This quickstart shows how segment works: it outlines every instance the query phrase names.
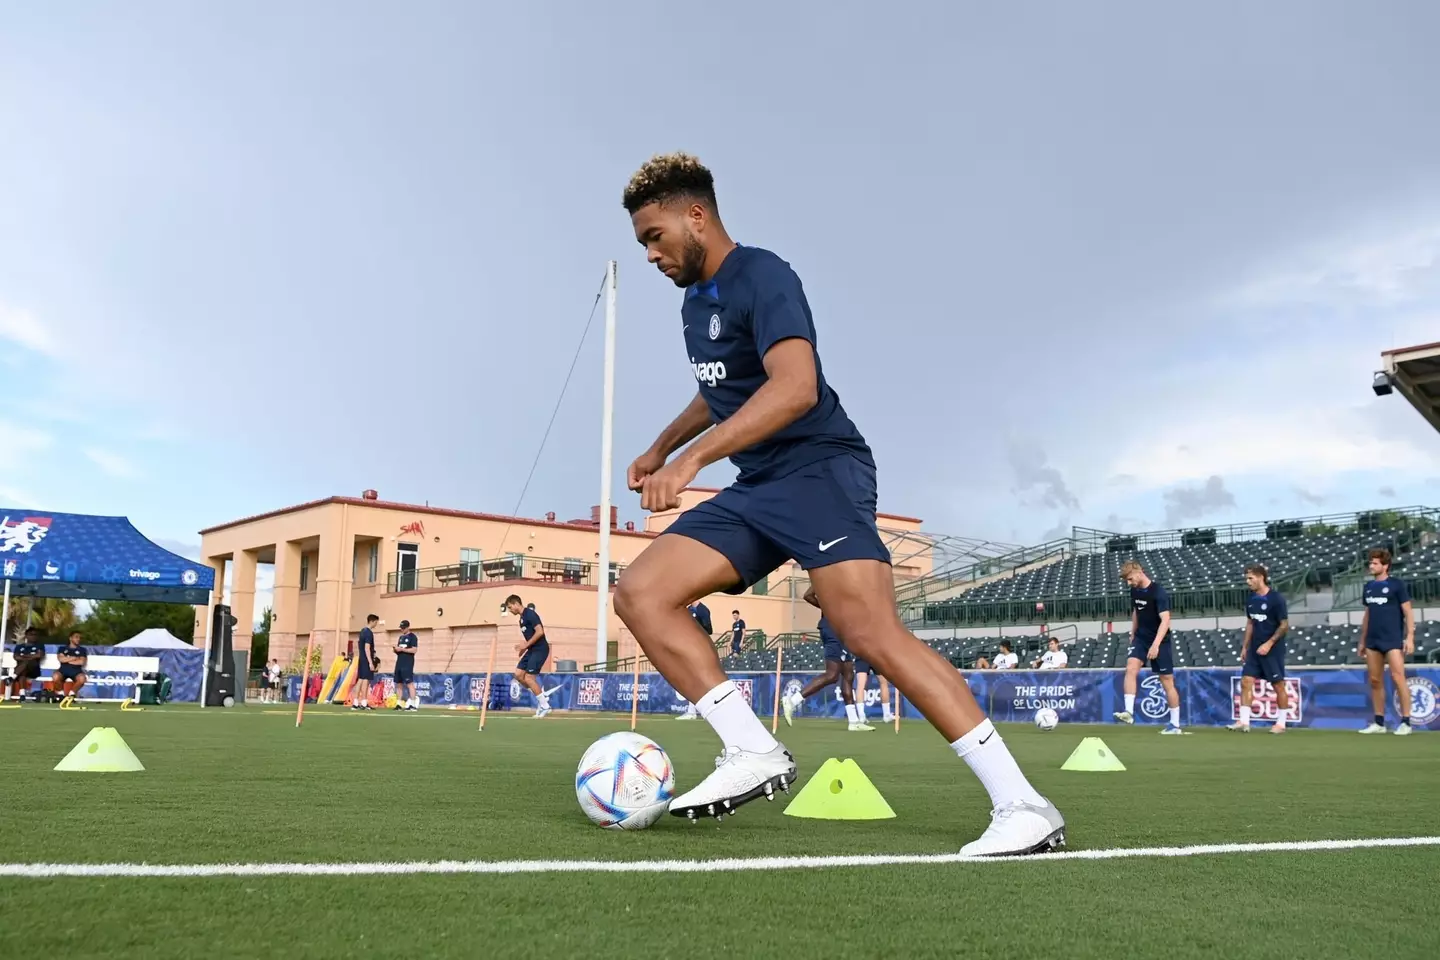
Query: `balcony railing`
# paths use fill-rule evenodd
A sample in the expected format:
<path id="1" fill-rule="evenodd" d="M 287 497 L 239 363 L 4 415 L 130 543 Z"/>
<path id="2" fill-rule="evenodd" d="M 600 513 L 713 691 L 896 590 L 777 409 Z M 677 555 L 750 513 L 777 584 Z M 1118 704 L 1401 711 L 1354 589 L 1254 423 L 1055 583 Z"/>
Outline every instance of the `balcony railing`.
<path id="1" fill-rule="evenodd" d="M 526 581 L 581 586 L 595 586 L 597 582 L 597 563 L 573 558 L 546 558 L 526 555 L 489 560 L 459 562 L 441 566 L 387 573 L 386 592 L 393 593 L 460 587 L 473 584 L 512 581 Z M 612 562 L 609 580 L 614 587 L 625 564 Z"/>

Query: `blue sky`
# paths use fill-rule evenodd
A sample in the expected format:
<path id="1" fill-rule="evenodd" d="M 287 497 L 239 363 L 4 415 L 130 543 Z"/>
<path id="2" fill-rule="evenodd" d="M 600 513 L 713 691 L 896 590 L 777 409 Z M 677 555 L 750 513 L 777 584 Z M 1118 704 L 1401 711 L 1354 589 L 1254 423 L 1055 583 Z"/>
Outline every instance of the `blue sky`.
<path id="1" fill-rule="evenodd" d="M 1368 386 L 1381 349 L 1440 339 L 1440 133 L 1433 114 L 1440 12 L 1432 3 L 1206 3 L 1186 12 L 1155 4 L 734 3 L 656 18 L 654 5 L 377 3 L 49 5 L 0 1 L 0 451 L 0 504 L 128 515 L 154 538 L 183 547 L 206 525 L 295 502 L 374 487 L 389 499 L 507 512 L 514 507 L 608 259 L 620 261 L 616 477 L 695 390 L 679 333 L 677 292 L 644 261 L 618 201 L 629 173 L 651 153 L 686 148 L 714 168 L 722 214 L 737 240 L 775 249 L 798 269 L 813 304 L 827 373 L 880 459 L 882 510 L 922 516 L 935 531 L 1033 543 L 1076 525 L 1153 529 L 1440 501 L 1440 438 L 1397 396 L 1375 399 Z M 598 320 L 520 513 L 585 517 L 598 492 L 600 347 Z M 639 519 L 638 501 L 619 491 L 622 518 Z M 721 485 L 733 472 L 719 464 L 701 478 Z"/>

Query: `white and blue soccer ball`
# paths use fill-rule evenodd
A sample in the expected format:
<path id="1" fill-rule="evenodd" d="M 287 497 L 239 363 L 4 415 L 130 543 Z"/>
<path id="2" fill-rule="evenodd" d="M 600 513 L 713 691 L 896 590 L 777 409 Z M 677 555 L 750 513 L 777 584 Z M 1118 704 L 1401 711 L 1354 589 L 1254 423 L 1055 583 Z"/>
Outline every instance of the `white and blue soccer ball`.
<path id="1" fill-rule="evenodd" d="M 638 830 L 651 826 L 664 815 L 674 794 L 674 769 L 669 757 L 657 743 L 637 733 L 626 731 L 609 734 L 593 743 L 581 758 L 576 774 L 576 794 L 580 807 L 592 822 L 607 829 Z"/>
<path id="2" fill-rule="evenodd" d="M 1035 713 L 1034 720 L 1035 725 L 1041 730 L 1046 732 L 1054 730 L 1058 726 L 1059 720 L 1058 714 L 1054 709 L 1048 708 L 1042 708 Z"/>

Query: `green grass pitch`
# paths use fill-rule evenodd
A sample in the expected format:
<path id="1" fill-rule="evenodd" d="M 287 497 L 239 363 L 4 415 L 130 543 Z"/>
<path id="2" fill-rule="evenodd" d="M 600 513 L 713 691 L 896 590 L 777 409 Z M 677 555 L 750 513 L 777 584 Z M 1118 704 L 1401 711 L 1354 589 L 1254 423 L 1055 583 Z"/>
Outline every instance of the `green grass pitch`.
<path id="1" fill-rule="evenodd" d="M 926 864 L 714 873 L 214 877 L 0 878 L 0 956 L 127 957 L 716 957 L 720 956 L 1106 958 L 1434 956 L 1440 945 L 1440 846 L 1051 862 Z M 495 715 L 480 734 L 475 713 L 363 714 L 312 708 L 299 731 L 283 707 L 60 710 L 28 706 L 0 713 L 6 763 L 0 790 L 7 863 L 237 863 L 556 859 L 641 860 L 849 854 L 951 853 L 985 829 L 989 805 L 979 785 L 941 739 L 923 723 L 850 734 L 839 721 L 800 721 L 780 734 L 800 761 L 802 782 L 828 757 L 854 757 L 898 813 L 893 821 L 812 821 L 782 816 L 785 800 L 752 803 L 719 826 L 667 817 L 651 830 L 627 833 L 595 829 L 580 813 L 573 794 L 573 771 L 585 746 L 604 733 L 628 727 L 628 718 Z M 1282 737 L 1204 729 L 1185 737 L 1160 737 L 1155 728 L 1063 726 L 1053 734 L 1011 725 L 1001 731 L 1036 785 L 1066 813 L 1070 850 L 1440 835 L 1440 736 L 1360 737 L 1352 732 L 1295 730 Z M 61 774 L 51 769 L 92 726 L 116 726 L 147 768 L 134 774 Z M 705 724 L 642 718 L 639 729 L 670 751 L 683 790 L 709 770 L 719 746 Z M 1083 735 L 1101 735 L 1130 769 L 1114 774 L 1064 773 L 1059 766 Z"/>

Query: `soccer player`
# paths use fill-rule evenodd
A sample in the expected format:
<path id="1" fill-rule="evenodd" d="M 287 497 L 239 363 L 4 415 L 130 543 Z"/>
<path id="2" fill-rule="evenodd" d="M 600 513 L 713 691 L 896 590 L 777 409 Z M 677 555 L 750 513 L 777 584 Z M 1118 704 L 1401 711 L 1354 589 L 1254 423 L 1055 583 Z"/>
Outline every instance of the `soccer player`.
<path id="1" fill-rule="evenodd" d="M 539 682 L 539 676 L 549 655 L 549 646 L 542 621 L 533 606 L 526 607 L 518 595 L 512 594 L 505 599 L 506 608 L 512 614 L 520 617 L 520 626 L 524 641 L 515 648 L 519 658 L 513 677 L 535 696 L 537 705 L 534 718 L 543 718 L 551 712 L 548 695 Z"/>
<path id="2" fill-rule="evenodd" d="M 1271 733 L 1284 733 L 1289 702 L 1288 690 L 1285 684 L 1285 638 L 1289 629 L 1287 604 L 1283 596 L 1269 585 L 1268 568 L 1258 563 L 1246 567 L 1244 574 L 1247 585 L 1252 592 L 1246 603 L 1247 620 L 1242 647 L 1242 669 L 1239 720 L 1226 729 L 1249 732 L 1256 677 L 1262 678 L 1271 684 L 1275 691 L 1278 715 L 1271 729 Z"/>
<path id="3" fill-rule="evenodd" d="M 1407 735 L 1411 733 L 1411 694 L 1405 675 L 1405 657 L 1414 653 L 1414 620 L 1412 603 L 1405 580 L 1390 577 L 1391 555 L 1387 549 L 1377 548 L 1368 553 L 1368 566 L 1373 579 L 1365 585 L 1363 592 L 1365 611 L 1362 621 L 1358 646 L 1358 654 L 1366 660 L 1374 715 L 1373 722 L 1358 732 L 1366 734 L 1385 733 L 1384 673 L 1387 665 L 1399 699 L 1401 718 L 1394 734 Z"/>
<path id="4" fill-rule="evenodd" d="M 1114 714 L 1115 719 L 1123 723 L 1132 724 L 1140 667 L 1147 663 L 1154 674 L 1158 675 L 1164 688 L 1169 709 L 1169 723 L 1160 733 L 1172 735 L 1181 734 L 1179 696 L 1174 682 L 1172 641 L 1169 635 L 1170 603 L 1168 594 L 1161 584 L 1150 579 L 1139 562 L 1129 559 L 1120 568 L 1121 579 L 1131 587 L 1132 610 L 1131 643 L 1127 659 L 1124 683 L 1125 710 Z"/>
<path id="5" fill-rule="evenodd" d="M 855 695 L 857 716 L 862 724 L 867 723 L 865 694 L 869 679 L 873 674 L 877 679 L 882 716 L 882 722 L 888 724 L 893 720 L 892 707 L 885 684 L 880 682 L 880 676 L 866 660 L 856 657 L 854 663 L 854 671 L 856 679 L 856 691 Z"/>
<path id="6" fill-rule="evenodd" d="M 794 694 L 782 696 L 782 708 L 787 725 L 793 725 L 793 713 L 803 705 L 804 701 L 832 685 L 839 684 L 850 731 L 872 731 L 873 727 L 863 722 L 857 713 L 854 692 L 853 655 L 848 651 L 827 620 L 823 615 L 819 622 L 819 632 L 822 643 L 825 670 Z"/>
<path id="7" fill-rule="evenodd" d="M 703 467 L 728 457 L 740 472 L 735 484 L 680 516 L 626 569 L 617 586 L 615 608 L 659 672 L 696 705 L 724 744 L 713 773 L 670 803 L 675 816 L 722 816 L 749 800 L 788 788 L 799 772 L 793 756 L 769 733 L 722 670 L 715 649 L 685 610 L 692 599 L 723 591 L 738 595 L 793 558 L 808 573 L 827 618 L 853 652 L 878 667 L 920 709 L 976 774 L 990 795 L 993 819 L 983 835 L 960 851 L 967 855 L 1027 854 L 1063 844 L 1062 814 L 1031 786 L 957 670 L 905 629 L 897 614 L 890 557 L 876 527 L 876 468 L 870 449 L 823 375 L 815 328 L 801 283 L 791 267 L 772 252 L 733 243 L 719 217 L 712 174 L 692 156 L 678 153 L 652 158 L 632 178 L 622 197 L 636 237 L 652 263 L 683 292 L 680 330 L 698 392 L 684 410 L 629 467 L 627 481 L 649 512 L 672 510 Z"/>
<path id="8" fill-rule="evenodd" d="M 414 662 L 418 644 L 418 638 L 410 629 L 410 622 L 402 619 L 398 625 L 401 632 L 394 645 L 395 663 L 393 674 L 397 695 L 396 710 L 418 711 L 418 701 L 414 679 Z"/>
<path id="9" fill-rule="evenodd" d="M 55 690 L 62 698 L 76 696 L 85 685 L 88 679 L 84 669 L 88 659 L 88 651 L 81 645 L 82 635 L 76 630 L 70 634 L 66 645 L 58 650 L 59 669 L 52 681 Z"/>
<path id="10" fill-rule="evenodd" d="M 352 695 L 353 699 L 352 709 L 361 710 L 370 709 L 369 698 L 369 690 L 374 670 L 378 665 L 378 658 L 375 647 L 374 628 L 379 622 L 379 616 L 372 613 L 367 616 L 366 625 L 359 633 L 357 656 L 357 677 Z"/>
<path id="11" fill-rule="evenodd" d="M 731 630 L 731 652 L 733 656 L 742 653 L 744 633 L 746 626 L 745 622 L 741 617 L 739 609 L 731 611 L 733 620 Z"/>
<path id="12" fill-rule="evenodd" d="M 709 609 L 702 601 L 697 601 L 689 607 L 690 613 L 707 636 L 713 636 L 713 625 Z"/>
<path id="13" fill-rule="evenodd" d="M 13 650 L 14 670 L 5 698 L 9 699 L 12 694 L 19 700 L 23 701 L 25 694 L 29 691 L 31 683 L 40 677 L 42 662 L 45 656 L 45 650 L 40 631 L 36 628 L 30 627 L 25 630 L 22 642 L 17 644 Z"/>

